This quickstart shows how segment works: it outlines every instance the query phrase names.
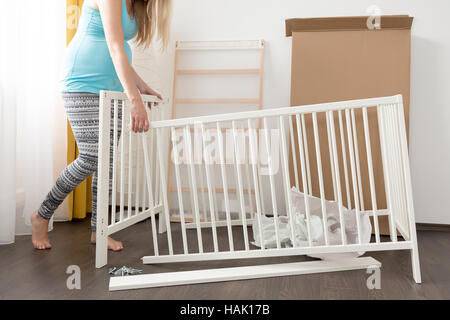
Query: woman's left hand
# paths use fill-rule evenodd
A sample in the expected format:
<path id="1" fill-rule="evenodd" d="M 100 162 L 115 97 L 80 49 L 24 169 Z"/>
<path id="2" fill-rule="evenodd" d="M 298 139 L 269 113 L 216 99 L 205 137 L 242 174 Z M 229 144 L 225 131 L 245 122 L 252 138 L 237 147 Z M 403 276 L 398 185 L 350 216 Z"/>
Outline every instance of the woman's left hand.
<path id="1" fill-rule="evenodd" d="M 144 83 L 139 86 L 138 87 L 139 90 L 141 94 L 151 95 L 155 96 L 161 100 L 163 100 L 162 96 L 157 92 L 150 88 L 147 84 Z M 158 102 L 154 102 L 155 106 L 158 106 Z M 149 102 L 148 107 L 151 108 L 151 104 Z"/>

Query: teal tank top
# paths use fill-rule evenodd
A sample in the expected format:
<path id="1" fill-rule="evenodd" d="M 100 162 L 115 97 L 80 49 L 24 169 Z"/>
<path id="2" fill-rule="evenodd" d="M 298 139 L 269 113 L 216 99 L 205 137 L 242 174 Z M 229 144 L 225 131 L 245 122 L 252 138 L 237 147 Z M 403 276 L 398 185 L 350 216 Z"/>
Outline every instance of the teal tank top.
<path id="1" fill-rule="evenodd" d="M 71 92 L 86 92 L 99 94 L 100 90 L 123 91 L 123 87 L 116 73 L 105 38 L 104 30 L 99 10 L 93 8 L 84 3 L 82 10 L 77 31 L 74 37 L 66 49 L 61 78 L 61 87 L 62 91 Z M 127 41 L 131 40 L 135 35 L 137 31 L 137 27 L 136 16 L 132 21 L 128 13 L 126 5 L 126 0 L 122 0 L 122 10 L 121 19 L 124 35 L 124 48 L 130 64 L 132 60 L 132 51 Z"/>

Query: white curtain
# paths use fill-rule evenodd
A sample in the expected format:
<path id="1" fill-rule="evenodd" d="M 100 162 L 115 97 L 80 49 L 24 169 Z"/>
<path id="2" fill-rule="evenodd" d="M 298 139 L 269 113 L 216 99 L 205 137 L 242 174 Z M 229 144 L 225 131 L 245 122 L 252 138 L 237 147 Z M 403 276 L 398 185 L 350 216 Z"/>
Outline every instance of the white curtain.
<path id="1" fill-rule="evenodd" d="M 66 136 L 65 131 L 61 124 L 65 122 L 60 99 L 58 77 L 65 46 L 65 9 L 66 1 L 56 0 L 37 0 L 5 1 L 1 0 L 0 5 L 1 18 L 0 23 L 0 149 L 1 154 L 0 161 L 0 244 L 12 243 L 16 234 L 30 234 L 31 230 L 29 220 L 30 216 L 39 206 L 52 186 L 55 178 L 55 161 L 59 162 L 65 158 L 65 146 L 55 145 L 59 140 L 54 138 L 55 134 Z M 61 151 L 60 156 L 55 159 L 55 148 Z M 50 230 L 54 223 L 50 223 Z"/>

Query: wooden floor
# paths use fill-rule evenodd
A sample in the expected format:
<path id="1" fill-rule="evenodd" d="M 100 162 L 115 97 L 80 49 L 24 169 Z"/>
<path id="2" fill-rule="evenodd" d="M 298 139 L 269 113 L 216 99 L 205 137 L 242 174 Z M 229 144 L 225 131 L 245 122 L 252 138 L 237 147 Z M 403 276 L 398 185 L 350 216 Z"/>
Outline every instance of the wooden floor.
<path id="1" fill-rule="evenodd" d="M 90 230 L 88 219 L 79 222 L 69 223 L 56 223 L 55 229 L 50 233 L 53 249 L 46 251 L 37 251 L 32 248 L 30 236 L 17 236 L 15 244 L 0 246 L 0 299 L 243 299 L 450 299 L 450 232 L 420 231 L 418 235 L 423 284 L 418 285 L 412 280 L 410 256 L 409 251 L 376 252 L 369 254 L 381 262 L 381 290 L 369 290 L 366 285 L 368 275 L 365 270 L 239 281 L 112 292 L 108 291 L 109 276 L 108 271 L 109 266 L 129 266 L 141 269 L 146 273 L 201 269 L 201 268 L 224 267 L 309 260 L 305 257 L 274 258 L 242 261 L 223 261 L 152 265 L 142 265 L 140 257 L 151 254 L 151 226 L 148 220 L 116 234 L 116 238 L 124 242 L 125 250 L 118 253 L 109 253 L 109 265 L 101 269 L 94 269 L 94 260 L 95 246 L 89 243 Z M 66 286 L 67 275 L 66 268 L 70 265 L 78 265 L 81 269 L 81 290 L 68 290 Z M 237 237 L 242 233 L 242 229 L 235 227 L 233 232 Z M 159 235 L 160 242 L 166 241 L 165 235 Z M 172 228 L 179 228 L 179 224 L 174 223 Z M 182 246 L 178 243 L 175 248 Z"/>

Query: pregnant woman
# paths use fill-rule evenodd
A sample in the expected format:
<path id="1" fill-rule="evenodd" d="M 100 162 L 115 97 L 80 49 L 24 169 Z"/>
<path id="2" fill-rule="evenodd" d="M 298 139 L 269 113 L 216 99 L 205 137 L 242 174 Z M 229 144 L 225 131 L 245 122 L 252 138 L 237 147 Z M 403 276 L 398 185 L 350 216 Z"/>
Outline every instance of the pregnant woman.
<path id="1" fill-rule="evenodd" d="M 93 201 L 91 223 L 92 230 L 90 242 L 95 243 L 96 237 L 96 197 L 99 126 L 99 90 L 124 91 L 130 101 L 131 119 L 131 127 L 134 132 L 148 131 L 149 125 L 146 112 L 140 94 L 154 95 L 161 99 L 160 95 L 149 87 L 139 76 L 131 65 L 131 50 L 128 41 L 134 38 L 138 45 L 147 47 L 158 31 L 157 39 L 162 41 L 163 47 L 167 46 L 171 12 L 171 0 L 85 0 L 76 34 L 67 49 L 62 75 L 62 95 L 66 112 L 79 149 L 79 157 L 65 168 L 39 208 L 31 217 L 33 246 L 37 249 L 50 249 L 51 245 L 47 234 L 49 220 L 58 206 L 62 203 L 66 196 L 71 192 L 84 180 L 93 174 L 92 189 Z M 108 249 L 116 251 L 123 250 L 123 243 L 108 237 Z M 117 117 L 121 118 L 121 107 Z"/>

